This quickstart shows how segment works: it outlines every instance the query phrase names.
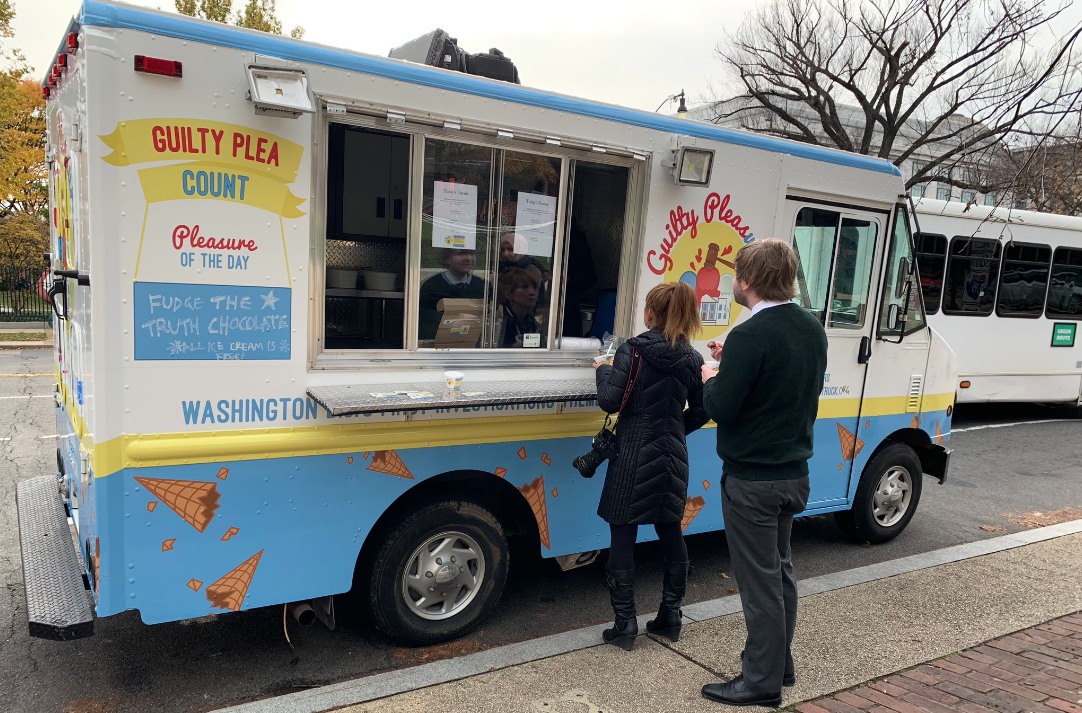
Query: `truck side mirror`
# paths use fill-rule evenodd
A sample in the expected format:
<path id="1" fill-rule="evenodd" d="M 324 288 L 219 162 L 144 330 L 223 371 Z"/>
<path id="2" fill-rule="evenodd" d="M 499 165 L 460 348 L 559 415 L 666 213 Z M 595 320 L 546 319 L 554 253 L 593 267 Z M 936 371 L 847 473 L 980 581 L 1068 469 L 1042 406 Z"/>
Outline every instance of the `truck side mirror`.
<path id="1" fill-rule="evenodd" d="M 899 304 L 890 304 L 888 310 L 887 326 L 889 331 L 894 331 L 898 330 L 901 322 L 900 314 L 901 310 Z"/>

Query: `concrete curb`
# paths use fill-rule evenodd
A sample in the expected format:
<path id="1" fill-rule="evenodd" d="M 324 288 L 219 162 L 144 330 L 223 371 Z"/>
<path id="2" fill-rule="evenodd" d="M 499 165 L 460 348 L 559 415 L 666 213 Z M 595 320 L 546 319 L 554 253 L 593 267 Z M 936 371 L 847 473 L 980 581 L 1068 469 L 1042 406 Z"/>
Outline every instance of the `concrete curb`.
<path id="1" fill-rule="evenodd" d="M 600 645 L 600 633 L 607 625 L 603 624 L 498 647 L 468 655 L 366 677 L 221 709 L 219 713 L 318 713 L 332 709 L 362 703 Z M 1066 523 L 945 548 L 881 563 L 802 580 L 798 583 L 801 598 L 1020 547 L 1082 532 L 1082 519 Z M 739 595 L 732 595 L 683 607 L 685 618 L 694 622 L 730 615 L 741 611 Z M 652 615 L 640 616 L 640 629 Z"/>
<path id="2" fill-rule="evenodd" d="M 53 342 L 0 342 L 0 350 L 24 350 L 31 349 L 38 350 L 53 349 Z"/>

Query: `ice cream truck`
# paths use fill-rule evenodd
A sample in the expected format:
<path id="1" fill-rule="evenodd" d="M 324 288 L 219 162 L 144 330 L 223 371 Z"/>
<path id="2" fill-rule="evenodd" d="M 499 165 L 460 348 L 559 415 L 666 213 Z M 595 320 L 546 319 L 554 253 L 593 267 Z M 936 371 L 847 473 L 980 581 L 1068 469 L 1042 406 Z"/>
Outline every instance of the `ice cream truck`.
<path id="1" fill-rule="evenodd" d="M 772 235 L 791 241 L 800 257 L 797 301 L 821 320 L 829 336 L 829 366 L 819 408 L 808 515 L 830 513 L 861 541 L 884 542 L 904 530 L 918 508 L 924 475 L 945 479 L 957 371 L 952 351 L 925 323 L 899 170 L 885 161 L 546 92 L 478 75 L 437 45 L 426 63 L 373 56 L 118 3 L 86 0 L 69 28 L 45 84 L 52 239 L 50 296 L 58 317 L 55 340 L 57 463 L 17 487 L 29 627 L 36 636 L 63 639 L 91 635 L 94 619 L 135 609 L 146 625 L 273 606 L 333 621 L 333 604 L 358 606 L 387 637 L 415 646 L 445 640 L 471 630 L 495 607 L 508 576 L 508 538 L 522 537 L 566 568 L 590 563 L 607 544 L 608 528 L 595 514 L 604 474 L 585 480 L 571 465 L 602 426 L 591 364 L 607 334 L 623 339 L 643 330 L 643 298 L 652 286 L 681 279 L 696 288 L 705 320 L 698 350 L 750 316 L 733 298 L 733 260 L 744 246 Z M 683 528 L 688 535 L 723 529 L 714 429 L 689 436 L 691 471 Z"/>

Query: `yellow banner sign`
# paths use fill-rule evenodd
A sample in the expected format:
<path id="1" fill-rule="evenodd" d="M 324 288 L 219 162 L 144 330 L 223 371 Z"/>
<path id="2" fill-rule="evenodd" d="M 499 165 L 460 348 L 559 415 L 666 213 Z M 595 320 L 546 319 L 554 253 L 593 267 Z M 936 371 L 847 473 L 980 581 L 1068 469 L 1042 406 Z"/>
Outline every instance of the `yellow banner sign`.
<path id="1" fill-rule="evenodd" d="M 113 151 L 102 159 L 115 166 L 174 160 L 193 161 L 206 161 L 230 167 L 235 171 L 251 176 L 262 175 L 284 183 L 292 183 L 296 178 L 303 152 L 301 145 L 269 133 L 234 124 L 196 119 L 163 118 L 159 119 L 140 119 L 120 122 L 112 133 L 99 137 Z"/>
<path id="2" fill-rule="evenodd" d="M 230 166 L 224 166 L 206 162 L 191 162 L 141 169 L 138 173 L 147 204 L 164 201 L 191 199 L 221 200 L 248 205 L 273 212 L 285 218 L 297 218 L 306 214 L 298 208 L 305 200 L 294 195 L 287 186 L 270 177 L 240 173 L 230 170 Z"/>

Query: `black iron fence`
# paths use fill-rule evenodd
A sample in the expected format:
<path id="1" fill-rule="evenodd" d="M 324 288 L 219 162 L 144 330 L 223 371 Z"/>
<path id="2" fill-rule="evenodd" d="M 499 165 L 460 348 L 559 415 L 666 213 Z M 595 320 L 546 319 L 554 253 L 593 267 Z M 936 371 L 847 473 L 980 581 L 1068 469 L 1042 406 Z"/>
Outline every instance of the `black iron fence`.
<path id="1" fill-rule="evenodd" d="M 0 322 L 51 322 L 53 312 L 50 306 L 38 293 L 38 284 L 45 267 L 0 264 Z"/>

